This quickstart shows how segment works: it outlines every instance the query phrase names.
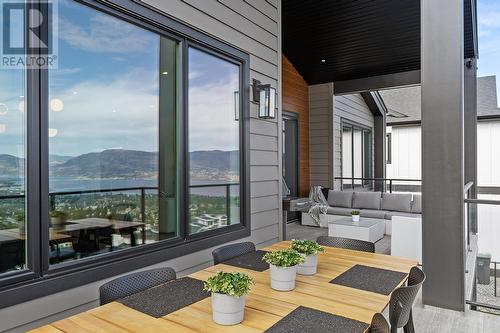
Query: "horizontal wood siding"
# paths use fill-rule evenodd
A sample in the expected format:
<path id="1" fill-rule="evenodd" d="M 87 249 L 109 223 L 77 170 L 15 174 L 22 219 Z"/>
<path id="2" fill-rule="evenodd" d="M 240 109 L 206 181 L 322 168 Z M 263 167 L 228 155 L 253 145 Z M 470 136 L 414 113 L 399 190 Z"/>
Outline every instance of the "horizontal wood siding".
<path id="1" fill-rule="evenodd" d="M 280 1 L 274 0 L 145 0 L 144 2 L 159 9 L 167 15 L 250 54 L 250 80 L 254 78 L 259 80 L 264 84 L 271 84 L 274 88 L 279 86 L 281 66 L 280 35 L 280 23 L 279 11 Z M 277 120 L 262 120 L 257 117 L 257 105 L 250 101 L 250 145 L 251 217 L 252 234 L 247 240 L 255 242 L 259 247 L 268 245 L 278 241 L 278 226 L 280 219 L 280 208 L 279 187 L 280 183 L 279 160 L 280 152 Z M 32 327 L 36 327 L 98 305 L 98 288 L 104 281 L 94 283 L 0 310 L 0 332 L 9 330 L 22 332 Z M 168 261 L 155 266 L 171 266 L 182 276 L 211 265 L 211 253 L 213 249 L 208 249 Z"/>
<path id="2" fill-rule="evenodd" d="M 333 83 L 309 86 L 309 117 L 310 125 L 309 129 L 310 151 L 310 180 L 311 186 L 318 186 L 331 187 L 333 172 L 333 132 Z"/>
<path id="3" fill-rule="evenodd" d="M 283 91 L 282 95 L 283 103 L 283 111 L 292 112 L 298 114 L 299 130 L 299 153 L 300 159 L 299 164 L 299 170 L 300 196 L 308 196 L 310 184 L 309 153 L 309 93 L 308 85 L 287 58 L 283 55 L 282 59 L 283 67 L 282 71 Z"/>

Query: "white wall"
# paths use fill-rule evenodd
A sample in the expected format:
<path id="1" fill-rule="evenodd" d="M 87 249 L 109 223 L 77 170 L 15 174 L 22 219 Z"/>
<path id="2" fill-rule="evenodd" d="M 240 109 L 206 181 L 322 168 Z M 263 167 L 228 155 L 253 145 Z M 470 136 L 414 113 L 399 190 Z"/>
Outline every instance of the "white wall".
<path id="1" fill-rule="evenodd" d="M 393 127 L 388 129 L 388 132 L 392 132 L 392 164 L 387 165 L 387 178 L 404 178 L 421 179 L 421 133 L 420 126 L 407 126 L 405 127 Z M 477 154 L 478 176 L 478 186 L 500 186 L 500 121 L 493 121 L 478 121 L 477 132 Z M 500 261 L 500 245 L 498 241 L 500 234 L 500 225 L 498 218 L 500 215 L 500 206 L 486 205 L 478 205 L 478 244 L 479 252 L 491 253 L 494 260 Z M 482 199 L 500 200 L 500 195 L 491 195 L 481 194 L 477 196 Z"/>
<path id="2" fill-rule="evenodd" d="M 386 173 L 388 178 L 411 179 L 421 179 L 421 129 L 419 125 L 417 126 L 389 127 L 386 133 L 391 133 L 392 142 L 391 157 L 391 164 L 388 163 Z"/>
<path id="3" fill-rule="evenodd" d="M 250 54 L 250 79 L 258 79 L 264 84 L 269 83 L 280 91 L 281 56 L 280 19 L 281 2 L 277 0 L 227 0 L 223 1 L 211 0 L 146 0 L 145 2 L 156 7 L 168 15 L 241 49 Z M 280 190 L 281 168 L 279 159 L 280 153 L 278 120 L 262 120 L 257 117 L 257 105 L 250 103 L 251 107 L 250 136 L 251 214 L 252 235 L 248 239 L 262 246 L 278 241 L 278 227 L 281 215 Z M 44 324 L 96 306 L 98 297 L 98 287 L 104 280 L 91 284 L 0 310 L 0 331 L 23 332 L 30 328 Z M 211 265 L 211 248 L 166 262 L 158 266 L 172 266 L 181 276 Z"/>

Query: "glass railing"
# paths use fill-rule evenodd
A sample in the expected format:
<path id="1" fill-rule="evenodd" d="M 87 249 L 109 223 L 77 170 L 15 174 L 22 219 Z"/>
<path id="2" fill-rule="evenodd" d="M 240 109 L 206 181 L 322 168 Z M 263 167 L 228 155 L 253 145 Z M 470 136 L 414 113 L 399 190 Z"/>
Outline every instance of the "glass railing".
<path id="1" fill-rule="evenodd" d="M 477 199 L 470 197 L 470 193 L 465 198 L 466 238 L 468 249 L 467 274 L 474 272 L 471 276 L 472 291 L 468 297 L 467 302 L 472 309 L 496 314 L 500 315 L 500 224 L 498 219 L 500 215 L 500 188 L 485 191 L 484 188 L 479 187 L 477 191 Z"/>
<path id="2" fill-rule="evenodd" d="M 409 179 L 387 178 L 368 178 L 364 177 L 360 178 L 354 177 L 335 177 L 334 179 L 340 183 L 340 188 L 343 190 L 348 190 L 352 189 L 357 190 L 380 190 L 392 193 L 421 193 L 421 187 L 422 181 L 418 179 Z"/>
<path id="3" fill-rule="evenodd" d="M 161 224 L 159 207 L 169 205 L 168 196 L 165 201 L 159 201 L 163 196 L 156 187 L 143 186 L 106 189 L 93 189 L 74 191 L 49 192 L 50 232 L 51 264 L 81 258 L 115 250 L 158 241 L 176 236 L 177 232 L 168 228 L 165 223 Z M 240 192 L 238 183 L 190 184 L 188 219 L 189 217 L 189 232 L 193 234 L 240 223 Z M 12 270 L 21 270 L 25 266 L 24 249 L 25 236 L 24 221 L 25 194 L 0 194 L 0 250 L 0 273 Z M 60 255 L 63 251 L 70 253 L 67 258 Z M 110 227 L 114 230 L 106 233 Z M 9 252 L 5 252 L 8 247 Z"/>

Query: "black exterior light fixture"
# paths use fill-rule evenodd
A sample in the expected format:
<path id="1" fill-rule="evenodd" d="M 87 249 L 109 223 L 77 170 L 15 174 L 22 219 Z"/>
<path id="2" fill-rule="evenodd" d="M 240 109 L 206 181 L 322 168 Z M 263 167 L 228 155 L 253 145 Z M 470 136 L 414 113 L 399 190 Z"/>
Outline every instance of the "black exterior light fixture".
<path id="1" fill-rule="evenodd" d="M 273 119 L 276 117 L 277 101 L 277 96 L 276 89 L 271 86 L 270 84 L 262 85 L 260 81 L 253 79 L 253 101 L 259 103 L 259 118 L 264 119 Z"/>

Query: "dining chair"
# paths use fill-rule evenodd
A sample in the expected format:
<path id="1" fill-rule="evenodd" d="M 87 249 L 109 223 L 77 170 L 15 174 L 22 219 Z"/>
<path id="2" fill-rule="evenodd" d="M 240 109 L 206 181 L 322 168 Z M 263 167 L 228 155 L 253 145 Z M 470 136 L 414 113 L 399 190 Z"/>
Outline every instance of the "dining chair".
<path id="1" fill-rule="evenodd" d="M 175 270 L 169 267 L 164 267 L 166 268 L 152 269 L 133 273 L 117 278 L 106 283 L 99 288 L 100 300 L 100 304 L 103 305 L 139 292 L 176 279 L 176 275 Z"/>
<path id="2" fill-rule="evenodd" d="M 384 316 L 380 313 L 376 313 L 373 317 L 371 323 L 369 332 L 372 333 L 390 333 L 390 328 L 388 323 Z"/>
<path id="3" fill-rule="evenodd" d="M 251 242 L 241 242 L 220 247 L 214 250 L 212 253 L 214 264 L 215 265 L 241 255 L 248 253 L 255 252 L 256 250 L 255 244 Z"/>
<path id="4" fill-rule="evenodd" d="M 317 239 L 317 243 L 324 246 L 327 246 L 361 251 L 375 253 L 375 244 L 371 242 L 360 240 L 347 238 L 326 236 L 319 236 Z"/>
<path id="5" fill-rule="evenodd" d="M 389 319 L 392 333 L 397 333 L 398 328 L 403 328 L 405 333 L 415 333 L 412 313 L 412 309 L 414 301 L 426 277 L 425 273 L 417 267 L 412 267 L 409 274 L 407 286 L 397 288 L 392 292 L 389 307 Z"/>

